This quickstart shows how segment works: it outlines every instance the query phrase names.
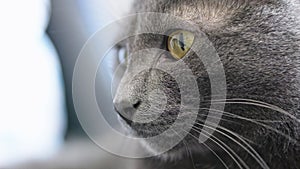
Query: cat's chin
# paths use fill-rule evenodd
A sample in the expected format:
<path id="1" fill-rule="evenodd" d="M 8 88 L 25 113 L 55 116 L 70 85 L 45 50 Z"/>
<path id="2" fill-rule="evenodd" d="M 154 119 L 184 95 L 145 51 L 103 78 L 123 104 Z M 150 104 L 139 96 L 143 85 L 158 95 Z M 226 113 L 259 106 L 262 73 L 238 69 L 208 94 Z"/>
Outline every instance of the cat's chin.
<path id="1" fill-rule="evenodd" d="M 160 160 L 167 161 L 174 161 L 182 159 L 185 155 L 187 151 L 186 147 L 180 147 L 176 146 L 172 149 L 168 151 L 161 154 L 158 153 L 156 145 L 152 145 L 146 142 L 147 141 L 142 141 L 141 144 L 145 149 L 146 150 L 151 154 L 155 156 L 155 158 L 159 158 Z M 154 148 L 155 146 L 156 148 Z M 160 155 L 157 155 L 158 154 Z"/>
<path id="2" fill-rule="evenodd" d="M 189 156 L 188 152 L 189 153 L 193 151 L 194 152 L 199 152 L 199 151 L 203 152 L 205 148 L 200 148 L 203 146 L 200 146 L 194 142 L 190 144 L 189 143 L 190 147 L 186 147 L 186 145 L 182 142 L 181 142 L 176 145 L 171 149 L 165 152 L 161 153 L 160 153 L 162 149 L 166 148 L 164 147 L 160 147 L 164 144 L 157 144 L 157 142 L 154 142 L 152 143 L 145 140 L 141 140 L 140 144 L 144 149 L 145 151 L 151 155 L 155 156 L 155 158 L 159 158 L 160 160 L 167 161 L 174 161 L 183 159 L 185 156 Z M 137 136 L 137 134 L 120 116 L 119 119 L 120 122 L 124 132 L 128 135 L 133 136 Z M 173 138 L 169 137 L 168 140 L 172 140 Z M 190 141 L 186 140 L 184 141 L 188 142 Z M 169 141 L 165 141 L 163 142 L 167 142 Z"/>
<path id="3" fill-rule="evenodd" d="M 158 145 L 154 143 L 150 143 L 146 141 L 145 140 L 141 142 L 142 147 L 148 152 L 155 156 L 155 158 L 157 158 L 164 161 L 176 161 L 187 158 L 188 157 L 192 154 L 201 154 L 205 156 L 211 153 L 211 151 L 218 152 L 222 151 L 223 150 L 219 147 L 209 142 L 207 142 L 204 144 L 186 139 L 185 139 L 171 149 L 161 154 L 158 153 L 161 147 Z"/>
<path id="4" fill-rule="evenodd" d="M 184 158 L 186 154 L 186 149 L 182 148 L 183 149 L 180 149 L 164 153 L 158 156 L 157 157 L 162 160 L 165 161 L 176 161 L 180 160 Z"/>

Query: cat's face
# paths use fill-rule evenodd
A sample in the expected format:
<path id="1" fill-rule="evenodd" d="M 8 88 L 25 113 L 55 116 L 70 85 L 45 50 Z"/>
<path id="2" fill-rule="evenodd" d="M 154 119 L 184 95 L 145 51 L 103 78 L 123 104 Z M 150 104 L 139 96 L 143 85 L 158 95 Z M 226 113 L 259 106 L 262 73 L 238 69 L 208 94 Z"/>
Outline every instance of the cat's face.
<path id="1" fill-rule="evenodd" d="M 226 101 L 225 109 L 219 127 L 214 133 L 214 140 L 218 139 L 238 152 L 246 150 L 238 144 L 244 141 L 250 143 L 264 157 L 273 152 L 283 152 L 290 149 L 284 146 L 300 144 L 294 141 L 298 139 L 299 122 L 295 120 L 299 106 L 299 57 L 300 47 L 299 43 L 300 23 L 296 9 L 300 6 L 295 1 L 263 0 L 259 1 L 231 0 L 208 1 L 196 0 L 168 1 L 164 0 L 146 1 L 139 1 L 134 5 L 136 12 L 156 12 L 165 13 L 179 17 L 188 22 L 193 23 L 197 27 L 191 27 L 184 24 L 174 29 L 166 30 L 165 35 L 151 34 L 137 35 L 126 40 L 126 44 L 128 56 L 126 62 L 126 69 L 114 101 L 117 110 L 127 121 L 127 125 L 134 134 L 141 137 L 150 137 L 158 135 L 173 125 L 180 111 L 183 117 L 182 121 L 176 124 L 179 129 L 189 125 L 194 126 L 189 135 L 168 153 L 175 154 L 183 150 L 186 143 L 196 151 L 205 151 L 207 145 L 216 150 L 223 148 L 209 138 L 206 145 L 199 144 L 197 138 L 206 119 L 211 104 L 219 104 Z M 213 46 L 221 61 L 226 78 L 227 100 L 210 100 L 217 97 L 211 95 L 211 83 L 208 71 L 219 64 L 212 64 L 206 67 L 199 57 L 213 57 L 211 52 L 202 52 L 200 56 L 188 48 L 194 44 L 190 39 L 205 38 Z M 190 69 L 197 84 L 199 95 L 186 89 L 191 89 L 192 81 L 187 80 L 179 85 L 175 77 L 156 67 L 161 67 L 171 72 L 175 72 L 180 76 L 184 76 L 184 69 L 178 62 L 182 62 Z M 159 142 L 146 142 L 147 147 L 154 152 L 162 148 L 182 132 L 178 130 Z M 182 98 L 181 96 L 184 89 L 189 97 L 185 100 L 186 106 L 197 107 L 197 121 L 193 124 L 186 124 L 190 117 L 194 116 L 195 112 L 188 109 L 181 110 Z M 132 32 L 144 26 L 141 20 L 137 20 L 132 23 Z M 170 38 L 175 37 L 180 41 L 174 44 Z M 158 26 L 155 20 L 150 20 L 154 26 Z M 141 71 L 144 66 L 153 68 Z M 135 120 L 144 121 L 144 123 L 135 122 Z M 194 103 L 198 99 L 199 105 Z M 214 114 L 221 113 L 215 110 Z M 270 143 L 270 147 L 265 145 Z"/>

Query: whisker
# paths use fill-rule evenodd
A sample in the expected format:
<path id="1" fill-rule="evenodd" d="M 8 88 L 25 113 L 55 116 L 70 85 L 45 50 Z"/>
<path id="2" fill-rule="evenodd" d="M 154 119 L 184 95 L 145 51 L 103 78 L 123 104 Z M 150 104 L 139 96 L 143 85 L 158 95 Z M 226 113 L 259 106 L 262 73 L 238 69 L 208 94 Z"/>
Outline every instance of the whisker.
<path id="1" fill-rule="evenodd" d="M 183 140 L 183 144 L 185 145 L 186 149 L 190 156 L 193 166 L 194 169 L 196 169 L 195 165 L 192 154 L 185 140 Z"/>
<path id="2" fill-rule="evenodd" d="M 244 102 L 228 102 L 224 101 L 226 102 L 218 101 L 214 102 L 214 100 L 212 100 L 210 104 L 218 104 L 222 103 L 229 104 L 240 104 L 251 105 L 260 107 L 265 108 L 267 108 L 283 114 L 291 118 L 299 123 L 300 123 L 300 120 L 295 117 L 295 116 L 280 108 L 276 106 L 271 106 L 262 104 L 257 102 L 258 103 Z"/>
<path id="3" fill-rule="evenodd" d="M 242 168 L 241 164 L 237 161 L 237 159 L 241 162 L 243 166 L 244 166 L 248 169 L 249 169 L 249 168 L 245 162 L 228 146 L 223 142 L 214 136 L 209 137 L 209 133 L 205 131 L 204 131 L 205 133 L 202 133 L 204 136 L 208 138 L 216 144 L 228 154 L 234 161 L 239 167 L 240 168 Z M 198 130 L 192 128 L 195 132 L 200 133 Z M 198 140 L 198 138 L 194 136 L 194 138 Z M 186 132 L 188 131 L 183 130 Z M 206 132 L 208 134 L 205 134 Z M 232 156 L 234 155 L 235 157 Z M 220 145 L 221 144 L 223 145 Z M 228 152 L 229 151 L 231 152 Z"/>
<path id="4" fill-rule="evenodd" d="M 236 121 L 226 119 L 222 119 L 222 121 L 224 121 L 237 124 L 238 125 L 243 125 L 241 123 L 237 123 Z M 206 117 L 209 115 L 200 114 L 198 114 L 198 116 L 205 117 Z M 210 114 L 209 117 L 214 118 L 218 118 L 220 117 L 210 116 Z M 203 109 L 202 107 L 201 109 Z"/>
<path id="5" fill-rule="evenodd" d="M 230 99 L 226 99 L 212 100 L 215 101 L 245 101 L 257 103 L 263 104 L 269 106 L 277 107 L 277 106 L 261 101 L 252 99 L 238 98 L 232 98 Z"/>
<path id="6" fill-rule="evenodd" d="M 227 165 L 217 153 L 206 144 L 204 142 L 203 145 L 211 151 L 220 161 L 226 169 L 230 169 L 229 168 Z M 186 132 L 186 133 L 195 139 L 198 140 L 198 138 L 193 135 L 185 130 L 183 128 L 182 131 Z M 216 144 L 226 152 L 226 150 L 224 150 L 224 147 L 219 145 L 217 142 Z M 205 134 L 204 135 L 204 136 L 213 141 L 214 143 L 215 141 L 213 140 Z M 238 162 L 237 166 L 238 165 L 240 166 Z"/>
<path id="7" fill-rule="evenodd" d="M 223 116 L 235 118 L 242 117 L 246 119 L 260 122 L 271 123 L 277 123 L 288 122 L 288 120 L 268 120 L 258 119 L 254 119 L 248 118 L 241 116 L 231 113 L 224 111 L 222 111 L 218 110 L 218 111 L 223 113 Z M 194 108 L 186 107 L 182 106 L 181 108 L 187 110 L 213 110 L 217 111 L 216 109 L 208 108 Z M 220 118 L 216 116 L 211 116 L 209 117 L 216 118 Z M 208 116 L 206 115 L 198 114 L 201 116 Z M 225 121 L 229 121 L 229 120 L 222 119 Z M 237 123 L 236 121 L 230 121 L 232 122 Z"/>
<path id="8" fill-rule="evenodd" d="M 239 142 L 235 140 L 235 139 L 223 132 L 216 129 L 215 131 L 225 136 L 231 140 L 233 141 L 240 146 L 252 156 L 263 168 L 269 168 L 268 166 L 258 153 L 244 140 L 237 134 L 221 126 L 218 126 L 218 128 L 222 129 L 238 138 L 241 141 L 245 144 L 248 148 L 247 148 Z M 200 123 L 195 123 L 202 126 L 204 126 L 204 125 Z M 200 130 L 201 130 L 201 129 L 194 126 L 191 126 Z M 212 127 L 206 126 L 207 127 L 213 129 Z M 203 130 L 202 130 L 203 132 L 207 132 Z M 251 151 L 248 150 L 250 149 Z M 203 120 L 202 122 L 204 122 Z"/>
<path id="9" fill-rule="evenodd" d="M 185 146 L 186 150 L 190 157 L 193 165 L 193 168 L 196 169 L 192 154 L 189 148 L 188 147 L 188 146 L 185 140 L 184 141 L 184 137 L 180 136 L 173 128 L 172 130 L 178 137 L 179 135 L 179 137 L 183 142 L 183 143 Z"/>
<path id="10" fill-rule="evenodd" d="M 206 110 L 211 110 L 222 113 L 226 115 L 226 114 L 230 115 L 234 118 L 238 118 L 243 120 L 248 121 L 255 124 L 262 126 L 276 133 L 281 135 L 286 138 L 296 143 L 298 142 L 297 140 L 291 137 L 291 136 L 284 133 L 279 130 L 272 128 L 272 127 L 262 123 L 256 121 L 252 119 L 247 118 L 237 115 L 233 114 L 229 112 L 222 111 L 214 109 L 212 109 L 200 108 Z M 210 112 L 213 113 L 215 112 Z"/>
<path id="11" fill-rule="evenodd" d="M 241 116 L 231 113 L 225 111 L 221 111 L 216 109 L 208 108 L 199 108 L 199 110 L 211 110 L 221 112 L 223 113 L 223 116 L 228 117 L 236 118 L 240 118 L 241 117 L 246 119 L 250 121 L 266 122 L 271 123 L 277 123 L 281 122 L 280 123 L 285 122 L 285 120 L 270 120 L 254 119 L 248 118 Z M 229 120 L 223 119 L 221 120 L 228 121 L 229 121 L 237 123 L 236 121 Z M 211 112 L 214 113 L 216 112 Z M 202 114 L 201 116 L 203 116 Z M 213 115 L 212 117 L 214 117 Z M 217 116 L 216 118 L 218 118 Z"/>

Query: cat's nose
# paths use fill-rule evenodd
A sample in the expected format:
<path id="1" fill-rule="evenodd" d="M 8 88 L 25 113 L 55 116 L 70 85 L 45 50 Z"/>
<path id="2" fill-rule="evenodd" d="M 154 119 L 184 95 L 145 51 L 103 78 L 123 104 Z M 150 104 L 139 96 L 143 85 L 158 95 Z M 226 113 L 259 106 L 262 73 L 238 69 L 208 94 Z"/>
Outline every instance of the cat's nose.
<path id="1" fill-rule="evenodd" d="M 133 123 L 133 119 L 132 121 L 134 115 L 141 103 L 141 101 L 137 101 L 133 103 L 131 103 L 128 101 L 119 101 L 121 102 L 116 102 L 114 103 L 114 107 L 116 111 L 125 122 L 130 125 Z"/>

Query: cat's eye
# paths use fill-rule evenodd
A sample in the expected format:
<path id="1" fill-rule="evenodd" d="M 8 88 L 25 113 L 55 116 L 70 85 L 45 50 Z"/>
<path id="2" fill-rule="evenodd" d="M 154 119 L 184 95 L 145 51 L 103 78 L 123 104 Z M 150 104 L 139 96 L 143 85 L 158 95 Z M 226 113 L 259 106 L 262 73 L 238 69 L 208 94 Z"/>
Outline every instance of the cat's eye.
<path id="1" fill-rule="evenodd" d="M 193 44 L 195 37 L 193 33 L 188 31 L 182 30 L 176 30 L 169 35 L 167 42 L 167 46 L 168 50 L 174 58 L 178 60 L 183 58 L 188 52 L 191 48 Z"/>

